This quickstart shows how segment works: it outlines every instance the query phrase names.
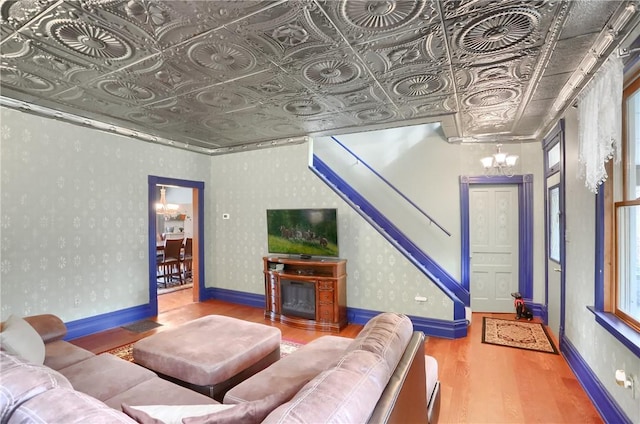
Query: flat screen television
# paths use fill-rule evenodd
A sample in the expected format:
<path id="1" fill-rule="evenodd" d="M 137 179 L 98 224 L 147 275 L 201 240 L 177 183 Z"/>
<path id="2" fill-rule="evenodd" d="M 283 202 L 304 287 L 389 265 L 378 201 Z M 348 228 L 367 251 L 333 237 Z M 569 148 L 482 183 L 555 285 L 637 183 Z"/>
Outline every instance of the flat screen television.
<path id="1" fill-rule="evenodd" d="M 313 256 L 330 257 L 339 257 L 338 240 L 337 209 L 267 209 L 268 250 L 270 254 L 277 254 L 298 255 L 302 258 L 309 258 Z"/>

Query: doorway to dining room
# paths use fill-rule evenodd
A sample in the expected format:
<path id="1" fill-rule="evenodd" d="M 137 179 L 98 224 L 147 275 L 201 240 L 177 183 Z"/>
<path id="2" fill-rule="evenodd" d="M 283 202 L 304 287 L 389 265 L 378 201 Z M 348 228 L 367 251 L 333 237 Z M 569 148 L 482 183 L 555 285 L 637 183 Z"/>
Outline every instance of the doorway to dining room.
<path id="1" fill-rule="evenodd" d="M 151 309 L 157 314 L 160 306 L 165 310 L 168 303 L 173 307 L 200 301 L 204 275 L 204 233 L 203 228 L 204 186 L 203 182 L 152 176 L 148 176 L 149 196 L 149 301 Z M 160 301 L 158 297 L 173 293 L 179 290 L 180 296 L 172 295 L 170 302 L 164 300 Z M 175 305 L 176 299 L 180 300 L 181 304 Z"/>

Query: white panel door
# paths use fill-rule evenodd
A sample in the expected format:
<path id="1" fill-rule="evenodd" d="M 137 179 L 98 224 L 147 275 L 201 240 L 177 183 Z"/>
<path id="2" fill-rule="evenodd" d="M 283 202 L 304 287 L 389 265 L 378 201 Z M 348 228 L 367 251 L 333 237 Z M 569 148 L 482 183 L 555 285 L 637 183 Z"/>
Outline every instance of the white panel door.
<path id="1" fill-rule="evenodd" d="M 471 266 L 470 275 L 471 309 L 475 312 L 514 312 L 512 292 L 518 291 L 519 259 L 518 204 L 518 185 L 479 185 L 470 187 L 469 195 L 470 207 L 469 213 Z"/>

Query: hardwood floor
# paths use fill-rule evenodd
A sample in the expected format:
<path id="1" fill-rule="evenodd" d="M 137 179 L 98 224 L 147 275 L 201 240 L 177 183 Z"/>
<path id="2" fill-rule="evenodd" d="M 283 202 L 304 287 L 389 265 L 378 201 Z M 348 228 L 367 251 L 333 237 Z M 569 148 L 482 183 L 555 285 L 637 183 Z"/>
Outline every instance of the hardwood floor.
<path id="1" fill-rule="evenodd" d="M 514 314 L 484 314 L 474 313 L 467 338 L 452 340 L 429 337 L 426 343 L 426 352 L 438 360 L 442 402 L 439 423 L 602 423 L 603 421 L 562 356 L 485 344 L 481 342 L 482 316 L 512 319 Z M 330 333 L 325 333 L 291 328 L 265 319 L 263 309 L 213 300 L 201 303 L 192 303 L 190 289 L 159 296 L 159 315 L 155 320 L 163 325 L 145 333 L 135 333 L 119 328 L 73 340 L 72 343 L 96 353 L 100 353 L 199 317 L 210 314 L 219 314 L 281 328 L 283 338 L 305 343 Z M 339 335 L 354 338 L 363 326 L 350 323 Z"/>

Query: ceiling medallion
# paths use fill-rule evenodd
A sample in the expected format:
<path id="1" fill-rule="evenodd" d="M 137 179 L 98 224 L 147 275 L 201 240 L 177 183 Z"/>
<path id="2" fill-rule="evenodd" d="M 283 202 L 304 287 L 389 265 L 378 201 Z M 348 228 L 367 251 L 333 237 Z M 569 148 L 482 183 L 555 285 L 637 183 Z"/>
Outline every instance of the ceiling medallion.
<path id="1" fill-rule="evenodd" d="M 251 53 L 242 47 L 232 44 L 197 43 L 189 49 L 189 57 L 195 63 L 206 68 L 224 71 L 239 72 L 243 72 L 252 69 L 255 65 L 255 59 Z"/>
<path id="2" fill-rule="evenodd" d="M 296 100 L 288 103 L 282 108 L 288 112 L 297 116 L 311 116 L 320 113 L 323 109 L 321 105 L 317 103 L 312 100 Z"/>
<path id="3" fill-rule="evenodd" d="M 7 68 L 4 67 L 0 69 L 0 81 L 17 88 L 44 92 L 53 90 L 54 88 L 53 84 L 37 76 L 17 69 Z"/>
<path id="4" fill-rule="evenodd" d="M 294 47 L 301 44 L 305 42 L 309 39 L 309 35 L 307 31 L 302 26 L 291 23 L 277 28 L 273 32 L 272 37 L 280 43 L 285 46 Z"/>
<path id="5" fill-rule="evenodd" d="M 397 28 L 402 26 L 413 20 L 422 10 L 424 6 L 424 0 L 410 0 L 404 1 L 367 1 L 361 2 L 343 1 L 341 9 L 341 13 L 349 23 L 358 28 L 369 31 L 385 31 Z"/>
<path id="6" fill-rule="evenodd" d="M 467 106 L 474 107 L 480 107 L 493 106 L 512 101 L 520 95 L 517 90 L 510 88 L 494 88 L 492 89 L 484 90 L 470 95 L 463 101 Z"/>
<path id="7" fill-rule="evenodd" d="M 146 101 L 153 99 L 155 97 L 154 93 L 147 89 L 130 82 L 124 82 L 113 80 L 99 82 L 99 87 L 107 93 L 114 96 L 127 100 Z"/>
<path id="8" fill-rule="evenodd" d="M 98 26 L 93 26 L 80 21 L 58 20 L 49 25 L 49 31 L 52 37 L 61 44 L 66 47 L 84 55 L 95 58 L 115 60 L 123 60 L 129 58 L 132 54 L 132 50 L 130 46 L 112 32 Z"/>
<path id="9" fill-rule="evenodd" d="M 471 53 L 491 53 L 506 49 L 520 43 L 529 37 L 538 26 L 540 18 L 539 14 L 532 10 L 518 8 L 490 14 L 473 21 L 461 32 L 458 41 L 458 45 L 463 49 Z"/>
<path id="10" fill-rule="evenodd" d="M 393 118 L 396 114 L 386 109 L 378 108 L 374 108 L 372 109 L 368 109 L 360 111 L 354 116 L 360 120 L 366 122 L 378 122 L 386 120 Z"/>
<path id="11" fill-rule="evenodd" d="M 429 95 L 441 90 L 444 86 L 443 82 L 437 75 L 431 74 L 421 74 L 407 77 L 399 81 L 394 85 L 393 89 L 395 93 L 404 96 L 409 96 L 416 97 Z"/>
<path id="12" fill-rule="evenodd" d="M 360 69 L 354 64 L 339 60 L 322 60 L 309 65 L 303 69 L 303 74 L 306 79 L 316 84 L 329 85 L 337 85 L 349 82 L 359 77 L 360 73 Z"/>

